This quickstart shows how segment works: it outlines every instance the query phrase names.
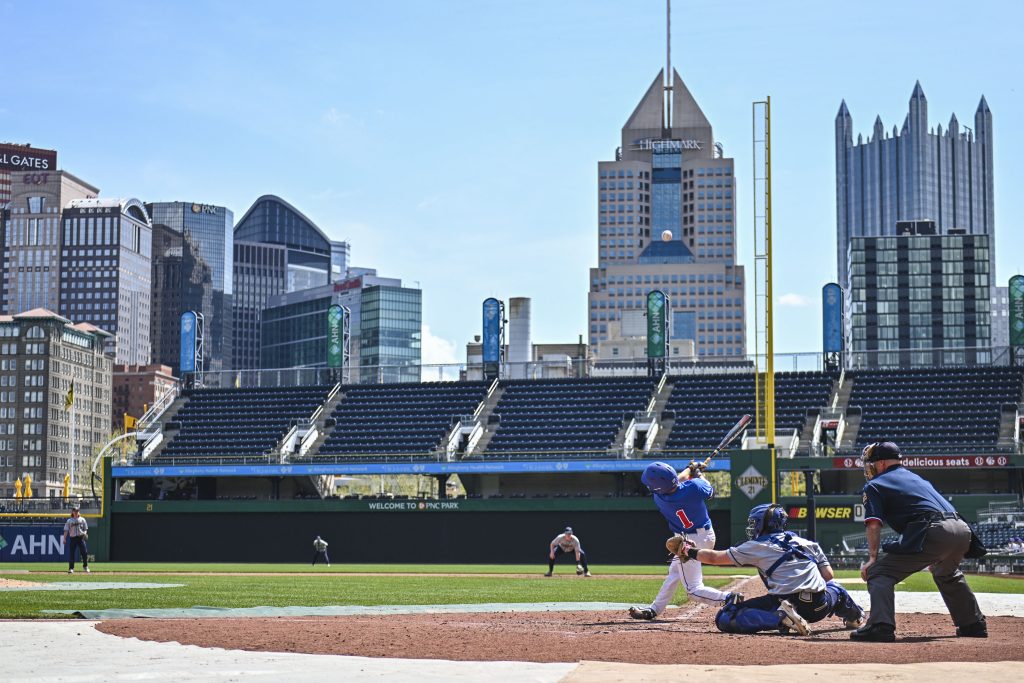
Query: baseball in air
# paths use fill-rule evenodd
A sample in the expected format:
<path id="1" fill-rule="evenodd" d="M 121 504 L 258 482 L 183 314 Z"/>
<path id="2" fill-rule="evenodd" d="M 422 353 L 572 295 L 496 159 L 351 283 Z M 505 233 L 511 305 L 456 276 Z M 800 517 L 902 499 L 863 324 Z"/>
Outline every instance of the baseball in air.
<path id="1" fill-rule="evenodd" d="M 673 234 L 671 230 L 665 229 L 661 234 L 661 238 L 663 242 L 668 242 L 672 240 Z"/>

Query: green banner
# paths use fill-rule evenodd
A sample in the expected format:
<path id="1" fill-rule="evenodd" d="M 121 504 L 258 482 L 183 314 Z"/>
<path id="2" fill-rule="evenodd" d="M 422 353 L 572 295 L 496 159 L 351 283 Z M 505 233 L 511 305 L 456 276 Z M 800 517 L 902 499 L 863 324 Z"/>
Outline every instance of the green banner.
<path id="1" fill-rule="evenodd" d="M 666 354 L 666 348 L 668 329 L 667 320 L 668 297 L 662 290 L 650 291 L 647 297 L 647 358 L 664 358 Z"/>
<path id="2" fill-rule="evenodd" d="M 338 368 L 342 367 L 343 361 L 343 336 L 344 318 L 345 314 L 341 305 L 333 304 L 328 308 L 327 315 L 327 367 L 332 368 Z"/>
<path id="3" fill-rule="evenodd" d="M 1009 297 L 1009 342 L 1011 346 L 1024 346 L 1024 275 L 1016 275 L 1009 279 L 1008 291 Z"/>

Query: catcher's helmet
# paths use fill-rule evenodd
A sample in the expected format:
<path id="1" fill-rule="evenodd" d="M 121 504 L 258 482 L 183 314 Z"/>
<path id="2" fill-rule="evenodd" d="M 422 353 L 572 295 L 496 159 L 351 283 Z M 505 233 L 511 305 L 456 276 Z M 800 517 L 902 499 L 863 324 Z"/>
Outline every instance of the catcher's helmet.
<path id="1" fill-rule="evenodd" d="M 746 530 L 748 539 L 754 539 L 769 534 L 784 531 L 788 519 L 788 515 L 783 507 L 778 505 L 765 503 L 755 506 L 748 515 Z"/>
<path id="2" fill-rule="evenodd" d="M 666 495 L 673 492 L 679 485 L 678 474 L 672 466 L 663 462 L 655 462 L 646 467 L 641 477 L 642 483 L 648 487 L 653 493 Z"/>

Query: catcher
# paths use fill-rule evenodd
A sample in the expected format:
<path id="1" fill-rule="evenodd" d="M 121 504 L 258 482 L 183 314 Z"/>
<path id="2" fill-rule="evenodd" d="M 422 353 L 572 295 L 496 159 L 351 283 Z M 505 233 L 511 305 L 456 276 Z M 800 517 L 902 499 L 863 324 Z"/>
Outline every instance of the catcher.
<path id="1" fill-rule="evenodd" d="M 648 465 L 641 477 L 641 481 L 651 490 L 656 505 L 668 523 L 671 531 L 687 539 L 696 548 L 714 548 L 716 537 L 705 502 L 714 495 L 714 489 L 708 480 L 702 476 L 707 464 L 693 461 L 679 475 L 668 463 L 656 462 Z M 628 614 L 635 619 L 653 619 L 665 609 L 681 582 L 692 600 L 718 605 L 723 604 L 730 595 L 703 584 L 701 563 L 683 563 L 677 555 L 671 561 L 667 575 L 657 596 L 648 608 L 630 607 Z"/>
<path id="2" fill-rule="evenodd" d="M 677 534 L 665 542 L 669 551 L 685 562 L 695 560 L 703 564 L 749 566 L 756 567 L 768 591 L 767 595 L 745 601 L 730 598 L 716 615 L 715 622 L 719 630 L 728 633 L 751 633 L 776 629 L 783 634 L 810 635 L 809 625 L 834 614 L 844 620 L 844 627 L 852 629 L 860 627 L 865 621 L 865 611 L 854 602 L 846 590 L 836 582 L 829 561 L 817 544 L 784 530 L 789 516 L 781 506 L 773 504 L 760 504 L 750 511 L 746 528 L 748 541 L 723 551 L 697 548 L 689 539 Z"/>

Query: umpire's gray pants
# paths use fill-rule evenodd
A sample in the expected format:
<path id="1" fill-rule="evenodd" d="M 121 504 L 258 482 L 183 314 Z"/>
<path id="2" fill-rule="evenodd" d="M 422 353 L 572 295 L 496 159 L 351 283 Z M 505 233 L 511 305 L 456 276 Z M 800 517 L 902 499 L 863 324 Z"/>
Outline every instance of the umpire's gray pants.
<path id="1" fill-rule="evenodd" d="M 913 554 L 882 553 L 868 570 L 867 582 L 871 603 L 867 624 L 882 623 L 896 626 L 894 585 L 912 574 L 930 566 L 933 578 L 956 626 L 966 626 L 980 621 L 983 617 L 975 597 L 958 565 L 970 546 L 971 532 L 967 523 L 957 519 L 949 519 L 932 523 L 927 531 L 921 552 Z"/>

